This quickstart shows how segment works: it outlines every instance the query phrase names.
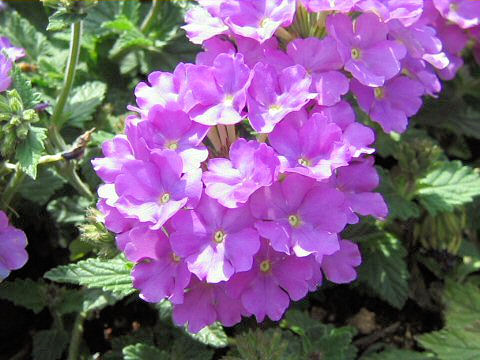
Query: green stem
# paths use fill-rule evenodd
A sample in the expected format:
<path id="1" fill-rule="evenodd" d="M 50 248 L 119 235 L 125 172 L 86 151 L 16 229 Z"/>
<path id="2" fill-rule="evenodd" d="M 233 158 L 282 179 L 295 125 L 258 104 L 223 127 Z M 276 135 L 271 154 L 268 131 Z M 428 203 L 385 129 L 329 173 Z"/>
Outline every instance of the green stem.
<path id="1" fill-rule="evenodd" d="M 74 326 L 72 330 L 72 334 L 68 351 L 68 355 L 67 360 L 76 360 L 78 359 L 80 344 L 82 339 L 84 328 L 84 322 L 87 317 L 87 312 L 79 312 L 75 320 Z"/>
<path id="2" fill-rule="evenodd" d="M 146 17 L 142 23 L 140 27 L 140 29 L 142 33 L 146 33 L 152 25 L 160 9 L 160 1 L 156 0 L 152 0 L 152 5 L 149 12 Z"/>
<path id="3" fill-rule="evenodd" d="M 75 164 L 74 162 L 68 162 L 62 173 L 68 180 L 70 184 L 74 187 L 79 194 L 89 199 L 93 199 L 94 197 L 89 187 L 81 180 L 76 171 Z"/>
<path id="4" fill-rule="evenodd" d="M 74 81 L 75 74 L 79 56 L 80 50 L 80 44 L 82 28 L 82 22 L 80 21 L 71 25 L 71 34 L 70 49 L 66 69 L 64 85 L 60 94 L 57 101 L 52 117 L 52 122 L 54 126 L 61 125 L 61 117 Z"/>
<path id="5" fill-rule="evenodd" d="M 17 191 L 18 188 L 21 184 L 22 183 L 25 176 L 25 173 L 17 166 L 15 173 L 11 176 L 10 180 L 4 190 L 1 197 L 1 207 L 6 210 L 8 207 L 14 195 Z"/>

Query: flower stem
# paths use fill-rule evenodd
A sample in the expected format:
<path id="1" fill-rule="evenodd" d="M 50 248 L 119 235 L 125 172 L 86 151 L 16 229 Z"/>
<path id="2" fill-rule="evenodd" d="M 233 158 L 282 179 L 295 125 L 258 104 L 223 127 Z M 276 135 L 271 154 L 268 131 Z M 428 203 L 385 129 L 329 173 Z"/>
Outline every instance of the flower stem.
<path id="1" fill-rule="evenodd" d="M 82 339 L 84 328 L 84 322 L 87 317 L 88 313 L 86 312 L 80 312 L 76 317 L 72 331 L 72 334 L 68 351 L 68 355 L 67 360 L 76 360 L 78 359 L 80 344 Z"/>
<path id="2" fill-rule="evenodd" d="M 217 152 L 220 152 L 221 148 L 221 143 L 219 135 L 216 127 L 211 127 L 211 128 L 207 135 L 208 138 L 212 144 L 214 148 Z"/>
<path id="3" fill-rule="evenodd" d="M 1 199 L 1 207 L 6 210 L 8 208 L 11 201 L 14 195 L 23 181 L 25 174 L 20 168 L 21 167 L 17 166 L 15 172 L 11 177 L 2 194 Z"/>
<path id="4" fill-rule="evenodd" d="M 149 29 L 153 23 L 160 9 L 160 1 L 156 0 L 152 0 L 152 5 L 149 12 L 141 25 L 140 29 L 142 33 L 146 33 Z"/>
<path id="5" fill-rule="evenodd" d="M 80 50 L 80 44 L 82 28 L 82 20 L 71 25 L 71 34 L 70 49 L 66 69 L 64 85 L 60 94 L 53 112 L 52 118 L 52 122 L 54 126 L 61 126 L 61 117 L 74 81 L 75 74 L 79 56 Z"/>

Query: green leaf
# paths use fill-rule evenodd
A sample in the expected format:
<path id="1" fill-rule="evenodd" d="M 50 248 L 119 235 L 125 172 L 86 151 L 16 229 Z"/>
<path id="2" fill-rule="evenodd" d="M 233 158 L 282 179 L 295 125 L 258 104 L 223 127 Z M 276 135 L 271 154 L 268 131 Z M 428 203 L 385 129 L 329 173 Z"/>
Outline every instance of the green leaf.
<path id="1" fill-rule="evenodd" d="M 110 292 L 106 292 L 96 288 L 90 289 L 81 288 L 83 289 L 64 289 L 57 306 L 56 309 L 61 315 L 76 312 L 88 312 L 94 310 L 100 310 L 110 305 L 114 304 L 124 297 L 116 295 Z"/>
<path id="2" fill-rule="evenodd" d="M 434 359 L 433 354 L 429 353 L 425 353 L 408 350 L 402 349 L 397 349 L 391 348 L 378 353 L 370 354 L 361 357 L 361 360 L 425 360 Z"/>
<path id="3" fill-rule="evenodd" d="M 29 178 L 25 179 L 21 185 L 19 191 L 23 197 L 40 205 L 46 204 L 53 194 L 62 187 L 67 181 L 63 178 L 51 167 L 41 166 L 38 172 L 36 180 Z"/>
<path id="4" fill-rule="evenodd" d="M 16 12 L 11 10 L 9 10 L 4 23 L 0 27 L 0 33 L 8 37 L 14 45 L 24 48 L 30 61 L 35 62 L 41 56 L 54 56 L 54 50 L 52 46 L 45 36 L 34 28 L 30 23 Z"/>
<path id="5" fill-rule="evenodd" d="M 104 100 L 107 89 L 107 87 L 105 83 L 98 81 L 92 81 L 84 84 L 72 90 L 72 95 L 65 109 L 65 120 L 68 125 L 83 129 L 84 123 L 92 119 L 92 116 L 97 108 Z"/>
<path id="6" fill-rule="evenodd" d="M 461 329 L 446 329 L 418 336 L 417 339 L 423 347 L 434 352 L 442 360 L 476 360 L 480 358 L 480 331 L 465 331 Z"/>
<path id="7" fill-rule="evenodd" d="M 392 234 L 379 229 L 372 231 L 367 241 L 361 243 L 363 263 L 359 270 L 359 280 L 367 284 L 369 288 L 383 299 L 398 309 L 402 308 L 408 297 L 408 281 L 409 275 L 405 259 L 407 252 L 399 240 Z"/>
<path id="8" fill-rule="evenodd" d="M 202 329 L 198 333 L 194 334 L 187 332 L 192 338 L 206 345 L 211 346 L 215 348 L 222 348 L 228 346 L 228 338 L 226 334 L 222 325 L 218 322 L 213 324 Z"/>
<path id="9" fill-rule="evenodd" d="M 72 24 L 77 22 L 85 18 L 86 14 L 73 13 L 68 11 L 65 9 L 59 9 L 52 14 L 49 18 L 49 23 L 46 30 L 49 31 L 55 31 L 64 30 Z"/>
<path id="10" fill-rule="evenodd" d="M 36 333 L 33 337 L 33 360 L 55 360 L 60 359 L 68 343 L 68 336 L 66 332 L 54 329 L 50 330 L 43 330 Z"/>
<path id="11" fill-rule="evenodd" d="M 466 328 L 471 326 L 477 320 L 480 326 L 480 289 L 475 285 L 468 283 L 462 284 L 447 278 L 443 301 L 446 306 L 446 324 L 447 328 Z"/>
<path id="12" fill-rule="evenodd" d="M 212 359 L 214 352 L 213 350 L 194 340 L 190 337 L 186 335 L 182 336 L 179 336 L 175 338 L 170 355 L 170 359 L 175 360 L 205 360 Z"/>
<path id="13" fill-rule="evenodd" d="M 52 201 L 48 204 L 47 209 L 52 215 L 55 219 L 57 223 L 62 224 L 78 224 L 84 222 L 85 218 L 85 212 L 88 207 L 92 205 L 90 201 L 84 197 L 78 196 L 67 196 L 56 199 Z"/>
<path id="14" fill-rule="evenodd" d="M 165 359 L 166 360 L 170 359 L 169 355 L 166 352 L 147 344 L 138 343 L 134 345 L 130 345 L 122 349 L 123 357 L 126 360 L 161 360 Z"/>
<path id="15" fill-rule="evenodd" d="M 26 138 L 17 148 L 16 153 L 16 157 L 22 170 L 33 179 L 35 179 L 37 175 L 37 166 L 40 159 L 45 149 L 44 145 L 44 141 L 47 137 L 45 128 L 35 127 L 31 126 L 28 134 Z"/>
<path id="16" fill-rule="evenodd" d="M 57 267 L 45 273 L 44 277 L 55 282 L 76 284 L 86 286 L 90 288 L 100 288 L 106 291 L 111 291 L 119 295 L 126 296 L 134 292 L 131 276 L 131 265 L 122 256 L 118 256 L 109 260 L 105 260 L 97 258 L 92 258 L 74 263 Z"/>
<path id="17" fill-rule="evenodd" d="M 398 218 L 405 221 L 410 218 L 418 218 L 420 215 L 420 210 L 417 204 L 407 198 L 406 194 L 401 194 L 403 193 L 399 190 L 405 187 L 400 185 L 398 179 L 393 179 L 387 170 L 377 167 L 377 169 L 381 178 L 381 184 L 377 190 L 383 195 L 388 206 L 389 210 L 388 219 L 393 219 Z"/>
<path id="18" fill-rule="evenodd" d="M 34 90 L 31 83 L 18 67 L 15 67 L 11 74 L 13 84 L 13 88 L 16 89 L 22 100 L 23 105 L 25 109 L 32 109 L 41 102 L 41 94 Z"/>
<path id="19" fill-rule="evenodd" d="M 236 336 L 235 339 L 236 347 L 230 352 L 228 356 L 223 359 L 228 360 L 237 360 L 244 359 L 253 360 L 276 359 L 303 359 L 297 353 L 295 357 L 288 357 L 288 343 L 279 329 L 270 329 L 264 332 L 259 329 L 253 331 L 251 330 L 246 333 Z"/>
<path id="20" fill-rule="evenodd" d="M 21 280 L 23 279 L 17 279 L 13 281 L 0 283 L 0 298 L 11 301 L 18 306 L 22 306 L 33 311 L 34 313 L 38 313 L 44 309 L 47 305 L 48 298 L 47 297 L 47 287 L 44 281 L 40 280 L 36 282 L 29 279 Z"/>
<path id="21" fill-rule="evenodd" d="M 419 180 L 416 193 L 419 200 L 433 216 L 438 212 L 451 212 L 455 207 L 472 201 L 475 196 L 480 195 L 480 176 L 477 171 L 467 166 L 463 166 L 460 161 L 453 161 L 449 162 L 443 162 L 431 171 L 423 178 Z"/>

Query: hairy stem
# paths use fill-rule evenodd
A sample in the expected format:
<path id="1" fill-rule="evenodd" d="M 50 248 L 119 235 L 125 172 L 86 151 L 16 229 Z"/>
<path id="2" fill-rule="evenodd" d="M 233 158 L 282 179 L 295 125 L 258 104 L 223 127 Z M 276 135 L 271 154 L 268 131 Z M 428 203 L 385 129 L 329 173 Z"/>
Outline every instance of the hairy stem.
<path id="1" fill-rule="evenodd" d="M 87 312 L 80 312 L 77 316 L 72 330 L 72 334 L 68 351 L 68 355 L 67 360 L 76 360 L 78 359 L 80 344 L 82 339 L 84 328 L 84 322 L 87 317 Z"/>
<path id="2" fill-rule="evenodd" d="M 80 21 L 71 25 L 71 35 L 70 48 L 66 70 L 65 76 L 64 85 L 59 96 L 55 107 L 53 113 L 52 118 L 52 122 L 54 126 L 59 126 L 61 121 L 61 117 L 68 98 L 73 84 L 80 51 L 80 44 L 82 28 L 82 22 Z"/>
<path id="3" fill-rule="evenodd" d="M 152 5 L 149 12 L 146 17 L 142 23 L 140 27 L 140 30 L 144 33 L 146 33 L 152 25 L 154 21 L 157 16 L 160 9 L 160 1 L 156 0 L 152 0 Z"/>

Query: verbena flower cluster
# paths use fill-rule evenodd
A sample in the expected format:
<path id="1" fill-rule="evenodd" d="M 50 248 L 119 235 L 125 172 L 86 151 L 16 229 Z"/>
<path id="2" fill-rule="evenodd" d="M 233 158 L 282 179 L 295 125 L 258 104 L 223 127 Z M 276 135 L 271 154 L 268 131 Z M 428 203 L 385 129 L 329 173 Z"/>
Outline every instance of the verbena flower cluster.
<path id="1" fill-rule="evenodd" d="M 28 259 L 28 254 L 25 249 L 27 242 L 26 234 L 21 230 L 9 225 L 8 219 L 6 215 L 3 211 L 0 211 L 0 282 L 8 276 L 12 270 L 17 270 L 24 266 Z"/>
<path id="2" fill-rule="evenodd" d="M 379 181 L 372 157 L 374 134 L 370 128 L 356 121 L 353 109 L 347 100 L 351 91 L 361 108 L 386 131 L 405 131 L 408 120 L 421 106 L 423 95 L 434 95 L 440 91 L 439 77 L 449 80 L 461 64 L 460 53 L 472 33 L 464 30 L 478 25 L 480 2 L 461 1 L 293 0 L 199 0 L 200 5 L 187 13 L 185 29 L 191 41 L 203 45 L 204 51 L 198 54 L 195 64 L 179 64 L 173 73 L 155 72 L 135 88 L 136 105 L 129 108 L 138 114 L 127 117 L 125 134 L 103 143 L 104 158 L 93 159 L 94 168 L 105 183 L 99 189 L 99 208 L 105 215 L 106 227 L 117 234 L 117 245 L 135 265 L 133 272 L 134 285 L 146 301 L 157 302 L 168 299 L 174 304 L 173 317 L 177 324 L 188 324 L 190 331 L 196 332 L 215 321 L 231 326 L 240 321 L 242 316 L 255 315 L 258 321 L 280 319 L 291 301 L 299 300 L 321 284 L 323 276 L 335 283 L 346 283 L 355 279 L 361 256 L 357 245 L 339 236 L 346 225 L 359 222 L 358 215 L 385 218 L 388 210 L 380 194 L 373 192 Z M 258 135 L 249 140 L 249 126 Z"/>

